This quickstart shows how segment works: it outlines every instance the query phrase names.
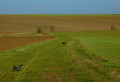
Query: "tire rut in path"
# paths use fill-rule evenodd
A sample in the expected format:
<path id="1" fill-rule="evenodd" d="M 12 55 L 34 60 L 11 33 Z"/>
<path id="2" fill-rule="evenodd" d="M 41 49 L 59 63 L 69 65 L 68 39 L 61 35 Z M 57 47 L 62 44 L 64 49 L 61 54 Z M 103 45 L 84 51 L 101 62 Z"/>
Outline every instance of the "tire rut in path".
<path id="1" fill-rule="evenodd" d="M 71 52 L 72 53 L 72 57 L 75 57 L 73 58 L 78 59 L 78 57 L 75 52 L 72 48 L 72 45 L 74 41 L 70 41 L 68 44 L 68 52 Z"/>
<path id="2" fill-rule="evenodd" d="M 26 71 L 26 70 L 31 64 L 37 56 L 38 55 L 35 55 L 24 68 L 18 75 L 15 79 L 15 81 L 13 82 L 17 82 L 22 74 Z"/>
<path id="3" fill-rule="evenodd" d="M 69 44 L 65 45 L 67 46 L 67 52 L 70 53 L 71 53 L 72 59 L 73 57 L 76 61 L 77 62 L 73 62 L 71 65 L 71 63 L 63 66 L 51 67 L 46 68 L 44 72 L 42 74 L 43 82 L 64 82 L 63 77 L 63 76 L 55 73 L 55 75 L 52 71 L 51 73 L 51 70 L 58 69 L 65 68 L 74 64 L 79 61 L 77 61 L 78 59 L 78 57 L 75 52 L 72 48 L 72 46 L 74 42 L 75 41 L 71 41 L 67 43 Z M 73 81 L 78 82 L 75 77 L 74 79 L 72 79 L 74 78 L 69 78 Z"/>
<path id="4" fill-rule="evenodd" d="M 8 71 L 4 72 L 0 77 L 1 80 L 3 76 L 4 78 L 4 76 Z"/>

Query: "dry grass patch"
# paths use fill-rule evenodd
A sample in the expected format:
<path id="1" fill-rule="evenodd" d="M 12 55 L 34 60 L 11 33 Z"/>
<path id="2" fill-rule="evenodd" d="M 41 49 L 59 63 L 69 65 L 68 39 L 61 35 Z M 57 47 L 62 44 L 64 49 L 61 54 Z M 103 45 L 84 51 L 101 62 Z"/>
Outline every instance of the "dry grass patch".
<path id="1" fill-rule="evenodd" d="M 62 77 L 57 74 L 54 73 L 49 70 L 51 69 L 46 69 L 42 74 L 43 82 L 63 82 Z"/>

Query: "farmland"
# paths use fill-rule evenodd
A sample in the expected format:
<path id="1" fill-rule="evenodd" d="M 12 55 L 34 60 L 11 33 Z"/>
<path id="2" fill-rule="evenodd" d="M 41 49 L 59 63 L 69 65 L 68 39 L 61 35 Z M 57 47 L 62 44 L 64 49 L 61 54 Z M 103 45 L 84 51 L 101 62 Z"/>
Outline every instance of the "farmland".
<path id="1" fill-rule="evenodd" d="M 45 82 L 51 82 L 49 81 L 56 82 L 78 82 L 83 81 L 81 82 L 96 81 L 100 81 L 98 82 L 104 81 L 108 82 L 112 81 L 113 82 L 120 81 L 120 77 L 119 79 L 120 73 L 119 55 L 120 51 L 119 52 L 120 47 L 119 45 L 120 37 L 119 39 L 120 31 L 85 31 L 83 32 L 57 32 L 53 34 L 57 37 L 56 38 L 46 41 L 29 45 L 11 50 L 9 51 L 0 53 L 0 80 L 3 81 L 8 82 L 12 81 L 23 82 L 29 81 L 36 82 L 34 81 Z M 12 66 L 15 65 L 21 65 L 19 64 L 23 64 L 23 68 L 22 70 L 18 72 L 16 71 L 12 71 Z M 63 45 L 60 43 L 64 41 L 68 44 Z"/>
<path id="2" fill-rule="evenodd" d="M 0 34 L 4 33 L 7 34 L 12 33 L 16 33 L 23 32 L 21 33 L 32 32 L 36 32 L 36 29 L 40 26 L 44 27 L 45 28 L 49 28 L 52 24 L 54 27 L 56 32 L 61 31 L 78 31 L 99 30 L 109 30 L 111 25 L 114 24 L 116 27 L 116 29 L 120 29 L 120 15 L 0 15 Z M 49 32 L 49 29 L 48 30 Z"/>
<path id="3" fill-rule="evenodd" d="M 92 82 L 119 82 L 120 80 L 120 63 L 119 65 L 120 59 L 120 23 L 120 15 L 0 15 L 0 82 Z M 18 66 L 20 65 L 23 64 L 22 70 L 18 71 L 13 71 L 13 67 L 14 65 Z M 42 27 L 45 29 L 42 31 L 47 30 L 46 34 L 44 33 L 38 34 L 40 33 L 36 33 L 38 27 Z M 115 25 L 117 30 L 110 30 L 110 26 L 113 24 Z M 55 30 L 56 31 L 52 32 L 48 29 L 52 24 Z M 64 45 L 61 43 L 63 42 L 67 43 Z"/>
<path id="4" fill-rule="evenodd" d="M 21 47 L 22 46 L 31 44 L 43 41 L 50 39 L 53 39 L 55 37 L 9 37 L 7 38 L 0 38 L 0 52 L 3 51 L 9 50 L 17 47 Z"/>

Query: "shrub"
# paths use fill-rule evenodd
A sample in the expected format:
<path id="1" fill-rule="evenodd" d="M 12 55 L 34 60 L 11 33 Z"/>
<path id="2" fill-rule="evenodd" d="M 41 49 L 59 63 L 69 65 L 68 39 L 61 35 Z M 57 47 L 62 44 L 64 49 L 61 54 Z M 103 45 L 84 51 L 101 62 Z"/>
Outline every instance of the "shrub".
<path id="1" fill-rule="evenodd" d="M 51 26 L 51 31 L 54 32 L 54 28 L 55 27 Z"/>
<path id="2" fill-rule="evenodd" d="M 115 25 L 111 25 L 111 29 L 110 27 L 111 30 L 116 30 L 116 29 Z"/>
<path id="3" fill-rule="evenodd" d="M 37 33 L 42 33 L 42 31 L 41 27 L 38 27 L 37 29 Z"/>
<path id="4" fill-rule="evenodd" d="M 1 37 L 5 38 L 6 36 L 6 34 L 2 34 Z"/>

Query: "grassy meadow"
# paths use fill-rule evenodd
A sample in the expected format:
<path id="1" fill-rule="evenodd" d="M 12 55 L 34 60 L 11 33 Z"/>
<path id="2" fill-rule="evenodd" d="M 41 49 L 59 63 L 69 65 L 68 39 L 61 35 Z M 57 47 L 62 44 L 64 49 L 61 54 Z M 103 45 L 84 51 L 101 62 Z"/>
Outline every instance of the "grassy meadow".
<path id="1" fill-rule="evenodd" d="M 5 82 L 119 82 L 120 80 L 120 63 L 119 65 L 120 59 L 119 61 L 120 55 L 119 56 L 120 50 L 120 36 L 120 31 L 79 31 L 77 32 L 56 32 L 52 35 L 56 36 L 56 38 L 42 42 L 36 43 L 11 50 L 3 52 L 0 53 L 0 81 Z M 12 66 L 15 65 L 19 65 L 23 63 L 23 67 L 21 71 L 12 71 Z M 61 44 L 64 40 L 66 43 L 66 45 Z"/>

